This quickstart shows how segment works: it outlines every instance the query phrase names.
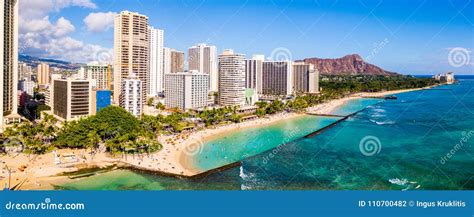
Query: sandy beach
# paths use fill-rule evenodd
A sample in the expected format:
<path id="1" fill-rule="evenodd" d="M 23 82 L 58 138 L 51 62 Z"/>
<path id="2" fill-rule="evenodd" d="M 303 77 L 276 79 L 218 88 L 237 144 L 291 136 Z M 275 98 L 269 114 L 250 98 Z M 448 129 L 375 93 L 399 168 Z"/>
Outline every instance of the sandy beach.
<path id="1" fill-rule="evenodd" d="M 56 164 L 53 152 L 42 155 L 30 155 L 26 154 L 8 155 L 2 155 L 0 162 L 0 175 L 2 178 L 0 181 L 0 186 L 5 187 L 10 181 L 10 187 L 19 186 L 19 189 L 23 190 L 28 189 L 52 189 L 53 185 L 66 182 L 70 180 L 69 177 L 58 175 L 67 172 L 72 172 L 93 167 L 105 167 L 113 165 L 117 162 L 113 159 L 108 157 L 104 153 L 91 155 L 85 150 L 74 150 L 64 149 L 56 151 L 59 156 L 68 156 L 75 155 L 78 159 L 67 161 L 63 160 L 62 164 Z M 9 173 L 8 168 L 11 172 L 11 178 L 9 178 Z"/>
<path id="2" fill-rule="evenodd" d="M 113 157 L 105 153 L 99 153 L 92 155 L 86 150 L 57 150 L 57 154 L 64 156 L 73 155 L 77 158 L 77 162 L 56 164 L 54 154 L 50 153 L 43 155 L 31 155 L 21 154 L 14 156 L 5 155 L 1 156 L 0 169 L 0 184 L 3 188 L 9 181 L 9 173 L 5 166 L 6 164 L 11 170 L 11 187 L 17 185 L 21 185 L 20 190 L 37 189 L 52 189 L 54 185 L 71 181 L 70 177 L 57 175 L 66 172 L 71 172 L 93 167 L 106 167 L 114 165 L 125 166 L 129 166 L 137 169 L 160 173 L 161 174 L 188 177 L 204 172 L 193 167 L 192 157 L 201 152 L 203 147 L 206 142 L 214 138 L 236 130 L 273 124 L 277 122 L 303 116 L 303 113 L 293 113 L 284 112 L 277 114 L 240 123 L 235 123 L 216 126 L 192 132 L 183 133 L 175 135 L 163 135 L 159 137 L 159 141 L 163 146 L 162 150 L 153 154 L 119 156 Z M 333 100 L 307 109 L 308 112 L 319 114 L 330 114 L 339 107 L 351 100 L 367 97 L 378 97 L 412 91 L 422 90 L 420 89 L 411 89 L 371 93 L 357 93 L 344 98 Z"/>

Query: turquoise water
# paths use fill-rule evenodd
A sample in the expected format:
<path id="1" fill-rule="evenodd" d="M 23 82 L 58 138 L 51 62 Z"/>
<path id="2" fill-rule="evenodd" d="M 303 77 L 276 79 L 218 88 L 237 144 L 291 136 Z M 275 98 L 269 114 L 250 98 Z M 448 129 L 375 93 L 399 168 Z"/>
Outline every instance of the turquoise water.
<path id="1" fill-rule="evenodd" d="M 204 145 L 201 153 L 194 158 L 193 164 L 200 170 L 205 171 L 216 168 L 245 159 L 253 156 L 294 140 L 305 136 L 315 131 L 331 124 L 340 118 L 327 117 L 303 116 L 290 120 L 280 121 L 272 125 L 252 128 L 242 129 L 227 135 L 208 142 Z"/>
<path id="2" fill-rule="evenodd" d="M 380 99 L 375 99 L 365 98 L 367 99 L 363 99 L 351 100 L 350 102 L 343 105 L 336 109 L 336 110 L 332 112 L 332 114 L 337 115 L 349 115 L 355 112 L 359 111 L 368 107 L 368 106 L 384 101 Z"/>
<path id="3" fill-rule="evenodd" d="M 100 190 L 123 189 L 142 189 L 146 190 L 173 189 L 328 189 L 340 190 L 347 189 L 380 189 L 399 190 L 430 189 L 457 190 L 474 189 L 474 76 L 460 79 L 460 84 L 438 87 L 433 90 L 427 90 L 398 94 L 398 100 L 383 101 L 363 99 L 354 101 L 338 109 L 337 114 L 347 114 L 366 106 L 365 110 L 317 136 L 309 138 L 292 139 L 308 133 L 312 127 L 317 128 L 327 124 L 326 120 L 315 118 L 310 121 L 304 119 L 293 120 L 288 123 L 280 123 L 274 128 L 242 131 L 214 141 L 195 159 L 200 168 L 213 168 L 223 163 L 251 155 L 267 149 L 258 155 L 242 160 L 242 166 L 194 180 L 181 180 L 125 170 L 114 171 L 83 179 L 60 186 L 61 189 L 91 189 Z M 279 146 L 285 137 L 292 141 Z M 259 134 L 266 135 L 254 140 Z M 227 145 L 223 149 L 219 144 Z"/>

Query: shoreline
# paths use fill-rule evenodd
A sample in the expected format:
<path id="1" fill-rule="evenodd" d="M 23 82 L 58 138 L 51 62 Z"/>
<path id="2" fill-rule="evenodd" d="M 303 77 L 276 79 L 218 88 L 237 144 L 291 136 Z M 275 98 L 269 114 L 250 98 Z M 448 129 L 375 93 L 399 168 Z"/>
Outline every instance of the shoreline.
<path id="1" fill-rule="evenodd" d="M 332 100 L 307 109 L 305 113 L 281 113 L 270 116 L 269 121 L 262 121 L 262 123 L 257 123 L 253 122 L 264 118 L 262 118 L 242 123 L 226 125 L 222 128 L 215 131 L 211 129 L 206 129 L 193 134 L 190 138 L 199 140 L 198 146 L 204 146 L 206 142 L 213 139 L 217 136 L 223 136 L 234 131 L 236 124 L 238 130 L 251 128 L 274 124 L 279 121 L 285 121 L 293 118 L 305 116 L 308 113 L 329 114 L 333 112 L 350 101 L 363 98 L 378 97 L 403 93 L 408 92 L 417 91 L 434 87 L 432 86 L 428 87 L 398 90 L 378 92 L 364 92 L 352 94 L 349 96 L 339 99 Z M 188 155 L 180 149 L 181 153 L 177 153 L 177 160 L 182 167 L 194 172 L 198 172 L 202 173 L 207 171 L 201 171 L 195 167 L 192 160 L 192 156 Z M 186 144 L 197 145 L 187 140 L 182 141 L 182 146 L 186 146 Z M 287 114 L 285 118 L 275 120 L 274 117 Z M 202 150 L 202 147 L 197 147 L 198 150 Z M 193 150 L 197 148 L 194 146 Z"/>
<path id="2" fill-rule="evenodd" d="M 77 156 L 78 162 L 68 164 L 56 165 L 54 162 L 54 157 L 52 153 L 41 155 L 35 155 L 19 154 L 15 157 L 6 155 L 2 156 L 0 174 L 0 184 L 2 189 L 8 181 L 8 173 L 2 164 L 6 164 L 14 171 L 12 174 L 12 186 L 22 183 L 21 190 L 44 190 L 53 189 L 54 185 L 58 185 L 76 180 L 62 174 L 69 172 L 75 172 L 91 168 L 104 168 L 114 166 L 118 168 L 130 168 L 149 172 L 167 176 L 190 178 L 207 171 L 201 171 L 193 165 L 193 156 L 201 152 L 206 142 L 225 135 L 235 130 L 239 130 L 266 126 L 274 124 L 278 122 L 305 116 L 307 114 L 292 112 L 282 112 L 280 113 L 240 123 L 235 123 L 215 126 L 198 131 L 171 135 L 164 135 L 159 137 L 158 141 L 163 145 L 163 149 L 156 153 L 151 154 L 133 155 L 111 156 L 105 153 L 97 153 L 92 155 L 85 150 L 74 150 L 68 149 L 56 150 L 61 156 L 74 154 L 73 155 Z M 369 93 L 356 93 L 346 97 L 329 101 L 307 109 L 307 113 L 328 114 L 333 112 L 350 101 L 367 97 L 379 97 L 426 89 L 431 87 L 409 89 Z M 24 171 L 20 171 L 23 166 L 27 166 Z"/>

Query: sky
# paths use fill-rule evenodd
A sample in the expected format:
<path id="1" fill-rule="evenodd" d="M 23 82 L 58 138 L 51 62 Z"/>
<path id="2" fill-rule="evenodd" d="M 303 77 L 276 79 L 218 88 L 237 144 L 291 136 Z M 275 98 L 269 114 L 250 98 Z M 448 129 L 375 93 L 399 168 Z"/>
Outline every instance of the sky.
<path id="1" fill-rule="evenodd" d="M 254 54 L 263 54 L 268 58 L 276 60 L 285 58 L 295 60 L 313 57 L 326 58 L 337 58 L 350 54 L 358 54 L 367 61 L 390 71 L 406 74 L 431 74 L 453 71 L 458 74 L 474 74 L 474 0 L 20 0 L 20 53 L 81 63 L 113 61 L 113 17 L 121 11 L 128 10 L 149 16 L 149 25 L 165 30 L 165 46 L 187 52 L 187 48 L 199 43 L 205 43 L 217 46 L 219 52 L 225 49 L 233 49 L 250 57 Z"/>

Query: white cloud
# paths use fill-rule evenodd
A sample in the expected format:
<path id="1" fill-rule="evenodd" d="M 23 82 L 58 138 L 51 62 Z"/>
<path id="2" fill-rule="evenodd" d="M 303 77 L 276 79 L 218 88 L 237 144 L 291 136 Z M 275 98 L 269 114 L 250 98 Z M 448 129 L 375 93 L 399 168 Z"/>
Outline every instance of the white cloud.
<path id="1" fill-rule="evenodd" d="M 19 23 L 20 33 L 19 37 L 20 43 L 20 53 L 41 57 L 53 58 L 75 62 L 85 63 L 92 62 L 108 62 L 112 61 L 112 50 L 98 45 L 89 44 L 71 37 L 70 34 L 74 32 L 76 28 L 69 20 L 63 17 L 53 20 L 48 16 L 52 13 L 56 13 L 65 8 L 70 7 L 97 8 L 91 0 L 29 0 L 27 1 L 20 1 L 20 12 Z"/>
<path id="2" fill-rule="evenodd" d="M 96 5 L 90 0 L 52 0 L 56 2 L 55 7 L 55 9 L 58 10 L 71 6 L 75 6 L 87 8 L 96 8 Z"/>
<path id="3" fill-rule="evenodd" d="M 87 30 L 91 32 L 101 32 L 109 30 L 113 26 L 114 22 L 114 18 L 116 14 L 116 13 L 112 12 L 108 12 L 104 13 L 102 12 L 98 12 L 100 13 L 91 13 L 83 20 L 86 25 Z"/>
<path id="4" fill-rule="evenodd" d="M 64 8 L 73 6 L 86 8 L 90 8 L 94 9 L 97 6 L 90 0 L 28 0 L 24 0 L 19 2 L 19 6 L 20 16 L 24 19 L 28 20 L 42 18 L 52 12 L 57 12 Z"/>
<path id="5" fill-rule="evenodd" d="M 54 30 L 54 36 L 59 37 L 65 36 L 66 35 L 70 33 L 75 31 L 75 27 L 73 26 L 71 22 L 63 17 L 60 17 L 56 23 Z"/>

